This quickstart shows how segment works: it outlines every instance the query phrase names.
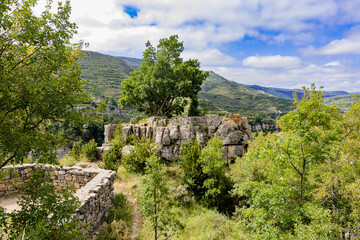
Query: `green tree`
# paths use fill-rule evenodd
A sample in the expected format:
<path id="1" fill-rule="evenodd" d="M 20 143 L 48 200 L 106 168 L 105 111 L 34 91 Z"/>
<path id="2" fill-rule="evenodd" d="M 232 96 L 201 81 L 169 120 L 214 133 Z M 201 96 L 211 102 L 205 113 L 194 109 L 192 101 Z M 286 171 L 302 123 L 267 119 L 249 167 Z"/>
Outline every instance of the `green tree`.
<path id="1" fill-rule="evenodd" d="M 167 239 L 172 235 L 173 235 L 175 230 L 181 226 L 180 222 L 176 220 L 174 215 L 172 212 L 172 203 L 169 192 L 168 182 L 169 180 L 166 173 L 166 166 L 159 163 L 159 157 L 152 155 L 147 161 L 146 174 L 142 182 L 143 187 L 140 201 L 143 212 L 145 216 L 149 218 L 151 223 L 154 230 L 154 240 L 160 239 L 161 236 Z"/>
<path id="2" fill-rule="evenodd" d="M 230 213 L 234 211 L 234 205 L 233 200 L 229 192 L 233 187 L 233 185 L 226 173 L 225 159 L 221 149 L 223 145 L 222 140 L 218 137 L 214 137 L 209 140 L 206 147 L 202 149 L 200 145 L 197 142 L 196 137 L 191 141 L 182 145 L 180 163 L 183 171 L 182 182 L 193 192 L 197 199 L 199 201 L 203 204 L 210 207 L 216 207 L 221 213 Z"/>
<path id="3" fill-rule="evenodd" d="M 155 115 L 160 116 L 170 116 L 179 114 L 183 112 L 185 107 L 188 103 L 189 98 L 191 102 L 191 114 L 197 114 L 198 101 L 197 94 L 201 89 L 201 85 L 208 75 L 208 72 L 204 72 L 200 70 L 200 63 L 196 60 L 183 61 L 180 55 L 184 48 L 183 43 L 178 41 L 178 36 L 174 35 L 166 39 L 161 39 L 156 49 L 148 41 L 146 44 L 146 49 L 143 54 L 143 61 L 139 69 L 134 71 L 131 76 L 123 81 L 121 87 L 121 91 L 122 95 L 119 102 L 122 107 L 132 106 L 136 107 L 139 111 L 151 116 Z"/>
<path id="4" fill-rule="evenodd" d="M 79 200 L 72 195 L 75 193 L 75 188 L 68 187 L 61 189 L 57 189 L 49 175 L 44 168 L 39 168 L 33 171 L 29 181 L 24 183 L 22 190 L 23 195 L 20 197 L 18 203 L 22 210 L 16 210 L 10 213 L 2 213 L 0 217 L 0 228 L 3 227 L 3 232 L 0 233 L 0 237 L 5 238 L 5 240 L 7 235 L 11 239 L 16 239 L 23 234 L 25 239 L 86 239 L 81 229 L 81 223 L 74 219 L 73 215 L 80 204 Z"/>
<path id="5" fill-rule="evenodd" d="M 80 79 L 80 68 L 77 62 L 80 55 L 81 43 L 71 44 L 70 40 L 76 31 L 76 25 L 69 21 L 71 7 L 69 1 L 63 3 L 59 2 L 56 14 L 50 11 L 52 1 L 47 1 L 46 9 L 38 17 L 33 14 L 32 8 L 37 4 L 38 0 L 2 0 L 0 4 L 0 131 L 0 168 L 11 162 L 20 162 L 30 151 L 34 155 L 46 157 L 62 139 L 59 133 L 52 133 L 49 128 L 53 122 L 61 122 L 65 126 L 82 118 L 82 113 L 74 108 L 80 103 L 89 100 L 83 90 L 83 83 Z"/>
<path id="6" fill-rule="evenodd" d="M 296 99 L 297 108 L 280 119 L 279 123 L 283 131 L 280 135 L 276 134 L 260 134 L 250 146 L 250 150 L 243 159 L 238 159 L 232 171 L 233 179 L 236 183 L 234 193 L 242 199 L 238 213 L 248 230 L 254 233 L 254 239 L 336 239 L 343 238 L 345 234 L 356 238 L 360 237 L 358 229 L 360 224 L 358 199 L 360 196 L 359 192 L 355 187 L 360 180 L 359 175 L 359 141 L 360 119 L 359 114 L 360 104 L 359 99 L 345 114 L 341 114 L 336 106 L 327 106 L 323 104 L 323 94 L 312 86 L 311 91 L 304 89 L 304 95 L 301 101 Z"/>

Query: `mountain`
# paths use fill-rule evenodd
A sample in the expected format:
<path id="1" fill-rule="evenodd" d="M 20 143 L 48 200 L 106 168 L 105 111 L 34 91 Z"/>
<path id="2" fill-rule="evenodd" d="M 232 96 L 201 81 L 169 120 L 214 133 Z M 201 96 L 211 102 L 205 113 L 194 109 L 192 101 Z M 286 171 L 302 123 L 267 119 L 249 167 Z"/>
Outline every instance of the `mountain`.
<path id="1" fill-rule="evenodd" d="M 330 105 L 335 104 L 339 106 L 340 110 L 340 111 L 345 112 L 348 107 L 353 103 L 355 102 L 354 95 L 356 94 L 348 94 L 346 95 L 334 96 L 326 98 L 324 102 L 326 103 L 324 104 Z"/>
<path id="2" fill-rule="evenodd" d="M 299 99 L 301 99 L 303 95 L 303 93 L 301 89 L 289 89 L 279 88 L 265 87 L 257 85 L 249 85 L 249 87 L 256 90 L 260 90 L 268 93 L 274 96 L 281 98 L 289 99 L 290 100 L 294 100 L 293 96 L 293 92 L 296 92 Z M 342 95 L 345 95 L 350 94 L 344 91 L 327 91 L 324 93 L 324 97 L 330 97 Z"/>
<path id="3" fill-rule="evenodd" d="M 252 119 L 259 118 L 273 119 L 295 108 L 291 100 L 276 97 L 262 91 L 252 89 L 249 86 L 230 81 L 219 75 L 210 71 L 210 75 L 203 84 L 202 89 L 199 94 L 200 99 L 202 99 L 199 105 L 208 107 L 211 111 L 222 115 L 226 115 L 230 113 L 238 113 L 241 115 L 249 117 Z"/>
<path id="4" fill-rule="evenodd" d="M 295 108 L 291 100 L 277 97 L 270 94 L 263 90 L 257 90 L 245 85 L 230 81 L 219 75 L 210 71 L 210 75 L 203 84 L 202 90 L 199 94 L 200 100 L 200 106 L 208 108 L 211 113 L 216 113 L 220 115 L 227 115 L 231 113 L 237 113 L 243 116 L 249 117 L 251 121 L 263 122 L 266 121 L 272 121 L 277 117 Z M 86 79 L 85 88 L 91 91 L 94 102 L 104 101 L 113 107 L 117 106 L 117 102 L 121 94 L 119 90 L 122 80 L 130 76 L 130 72 L 140 66 L 142 59 L 123 57 L 117 57 L 90 51 L 84 51 L 84 57 L 78 62 L 82 68 L 81 78 Z M 131 112 L 131 116 L 138 114 L 132 108 L 126 112 Z"/>
<path id="5" fill-rule="evenodd" d="M 117 105 L 117 101 L 120 97 L 120 92 L 119 90 L 122 80 L 130 76 L 129 72 L 132 72 L 135 68 L 130 65 L 131 59 L 124 59 L 120 58 L 95 52 L 87 51 L 83 51 L 84 55 L 82 59 L 79 62 L 82 69 L 81 77 L 86 80 L 85 87 L 86 89 L 91 91 L 92 98 L 96 101 L 101 100 L 113 105 Z"/>

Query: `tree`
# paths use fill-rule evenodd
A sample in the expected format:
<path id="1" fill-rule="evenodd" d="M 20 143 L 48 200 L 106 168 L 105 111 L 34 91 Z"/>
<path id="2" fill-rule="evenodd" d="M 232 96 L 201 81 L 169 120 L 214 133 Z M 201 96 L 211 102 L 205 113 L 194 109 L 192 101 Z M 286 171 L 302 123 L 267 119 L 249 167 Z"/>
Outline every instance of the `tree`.
<path id="1" fill-rule="evenodd" d="M 233 187 L 233 185 L 226 173 L 226 167 L 223 153 L 221 149 L 223 145 L 222 140 L 218 137 L 215 136 L 209 140 L 206 147 L 202 149 L 195 137 L 190 141 L 182 145 L 181 151 L 180 164 L 183 171 L 182 182 L 193 192 L 197 199 L 199 201 L 203 204 L 210 207 L 216 207 L 219 212 L 230 214 L 234 211 L 234 205 L 233 200 L 229 192 Z"/>
<path id="2" fill-rule="evenodd" d="M 77 63 L 82 43 L 69 43 L 76 30 L 76 25 L 69 21 L 71 7 L 69 1 L 63 3 L 59 2 L 56 14 L 50 11 L 52 1 L 47 1 L 46 9 L 38 16 L 33 15 L 32 8 L 37 4 L 37 0 L 2 0 L 0 4 L 0 130 L 0 168 L 11 162 L 21 162 L 30 152 L 34 155 L 47 157 L 62 139 L 59 133 L 53 133 L 49 127 L 55 122 L 61 122 L 62 127 L 77 121 L 80 122 L 83 114 L 75 108 L 78 104 L 89 100 L 83 90 L 83 83 L 80 79 L 80 68 Z"/>
<path id="3" fill-rule="evenodd" d="M 140 111 L 152 116 L 170 116 L 182 113 L 190 98 L 191 105 L 198 106 L 198 101 L 197 94 L 201 89 L 201 85 L 208 75 L 208 72 L 199 71 L 200 63 L 196 60 L 189 60 L 184 62 L 180 55 L 184 48 L 183 43 L 178 41 L 178 36 L 174 35 L 166 39 L 161 39 L 156 49 L 148 41 L 146 44 L 146 49 L 143 54 L 143 61 L 139 69 L 134 71 L 129 78 L 122 81 L 121 90 L 122 95 L 118 103 L 123 107 L 134 106 Z M 196 114 L 197 109 L 191 108 L 191 114 Z"/>
<path id="4" fill-rule="evenodd" d="M 75 189 L 74 187 L 68 187 L 61 189 L 57 189 L 45 168 L 40 167 L 34 170 L 28 182 L 25 182 L 21 189 L 23 195 L 19 197 L 18 205 L 22 208 L 9 213 L 0 212 L 0 228 L 4 227 L 0 234 L 1 239 L 8 237 L 11 239 L 18 239 L 19 236 L 23 235 L 24 239 L 86 239 L 84 233 L 81 229 L 81 223 L 73 217 L 77 209 L 80 205 L 79 199 L 73 196 Z"/>
<path id="5" fill-rule="evenodd" d="M 359 99 L 345 114 L 341 114 L 336 106 L 324 106 L 323 92 L 317 91 L 313 85 L 310 90 L 305 88 L 302 100 L 296 99 L 297 108 L 280 119 L 279 124 L 283 131 L 279 134 L 260 134 L 250 146 L 250 150 L 243 159 L 238 159 L 232 171 L 233 180 L 237 183 L 234 192 L 242 199 L 238 213 L 248 230 L 254 232 L 254 239 L 335 239 L 344 238 L 345 234 L 352 238 L 359 238 L 360 212 L 359 203 L 360 195 L 357 187 L 360 180 L 359 169 L 359 141 L 360 119 L 359 115 L 360 103 Z"/>
<path id="6" fill-rule="evenodd" d="M 172 203 L 170 197 L 168 183 L 168 178 L 166 174 L 166 166 L 159 163 L 159 157 L 152 155 L 147 159 L 146 174 L 142 182 L 143 190 L 142 188 L 141 202 L 142 210 L 145 216 L 149 218 L 151 223 L 154 230 L 154 240 L 159 239 L 162 235 L 166 240 L 173 234 L 176 229 L 182 226 L 180 222 L 176 220 L 174 215 L 171 210 Z"/>

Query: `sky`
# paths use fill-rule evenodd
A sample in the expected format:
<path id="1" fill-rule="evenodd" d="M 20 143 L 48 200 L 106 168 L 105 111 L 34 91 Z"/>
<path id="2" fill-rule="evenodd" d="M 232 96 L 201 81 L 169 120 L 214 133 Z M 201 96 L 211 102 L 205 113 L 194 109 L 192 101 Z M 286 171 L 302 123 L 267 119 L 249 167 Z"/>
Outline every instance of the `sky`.
<path id="1" fill-rule="evenodd" d="M 177 34 L 185 47 L 182 57 L 186 59 L 199 59 L 202 69 L 213 71 L 230 80 L 243 84 L 296 89 L 315 83 L 317 87 L 323 86 L 325 90 L 344 90 L 350 92 L 360 92 L 360 0 L 102 0 L 71 0 L 72 12 L 71 18 L 78 26 L 78 33 L 74 40 L 83 40 L 89 44 L 88 50 L 119 56 L 142 58 L 142 53 L 145 49 L 145 43 L 149 40 L 154 47 L 161 39 Z"/>

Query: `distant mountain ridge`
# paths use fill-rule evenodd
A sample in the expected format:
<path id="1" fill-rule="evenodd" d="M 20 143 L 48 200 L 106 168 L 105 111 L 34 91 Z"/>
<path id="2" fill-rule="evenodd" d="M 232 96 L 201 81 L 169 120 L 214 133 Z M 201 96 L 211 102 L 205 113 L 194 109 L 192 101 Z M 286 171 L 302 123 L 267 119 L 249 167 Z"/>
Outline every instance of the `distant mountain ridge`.
<path id="1" fill-rule="evenodd" d="M 256 90 L 260 90 L 268 93 L 274 96 L 291 100 L 294 100 L 293 95 L 294 92 L 296 92 L 299 99 L 301 99 L 303 95 L 303 93 L 301 89 L 289 89 L 281 88 L 265 87 L 257 85 L 249 85 L 249 87 Z M 325 91 L 324 96 L 325 97 L 331 97 L 343 95 L 347 95 L 351 94 L 345 91 Z"/>

